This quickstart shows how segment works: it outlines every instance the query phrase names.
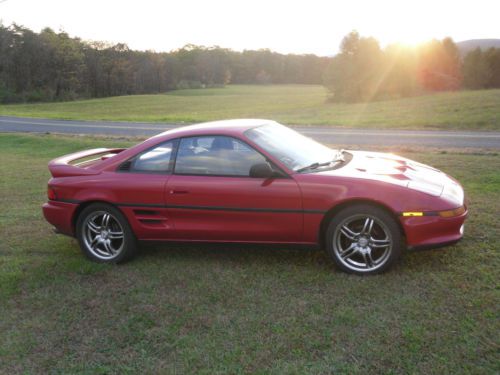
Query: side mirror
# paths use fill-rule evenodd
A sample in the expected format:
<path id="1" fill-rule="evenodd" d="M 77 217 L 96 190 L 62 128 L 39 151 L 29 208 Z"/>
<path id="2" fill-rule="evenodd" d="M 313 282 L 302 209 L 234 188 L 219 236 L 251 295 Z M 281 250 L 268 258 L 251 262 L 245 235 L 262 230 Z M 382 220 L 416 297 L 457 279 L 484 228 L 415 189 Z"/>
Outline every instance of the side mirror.
<path id="1" fill-rule="evenodd" d="M 250 169 L 249 176 L 255 178 L 269 178 L 273 176 L 274 172 L 269 163 L 257 163 L 259 164 L 254 164 Z"/>

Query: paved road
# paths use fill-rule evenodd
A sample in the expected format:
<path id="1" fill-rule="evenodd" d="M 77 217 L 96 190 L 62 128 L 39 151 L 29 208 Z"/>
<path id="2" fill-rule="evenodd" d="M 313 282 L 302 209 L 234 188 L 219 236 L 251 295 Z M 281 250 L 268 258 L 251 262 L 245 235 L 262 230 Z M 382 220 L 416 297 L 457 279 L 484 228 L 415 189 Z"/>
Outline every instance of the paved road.
<path id="1" fill-rule="evenodd" d="M 416 146 L 424 146 L 442 148 L 475 148 L 500 149 L 500 132 L 425 131 L 387 130 L 361 129 L 350 129 L 330 127 L 310 127 L 298 126 L 294 128 L 308 136 L 327 144 L 354 145 Z M 78 134 L 99 134 L 129 136 L 150 136 L 182 125 L 176 124 L 164 124 L 117 122 L 106 122 L 55 120 L 0 116 L 0 132 L 28 132 L 43 133 L 48 132 Z"/>

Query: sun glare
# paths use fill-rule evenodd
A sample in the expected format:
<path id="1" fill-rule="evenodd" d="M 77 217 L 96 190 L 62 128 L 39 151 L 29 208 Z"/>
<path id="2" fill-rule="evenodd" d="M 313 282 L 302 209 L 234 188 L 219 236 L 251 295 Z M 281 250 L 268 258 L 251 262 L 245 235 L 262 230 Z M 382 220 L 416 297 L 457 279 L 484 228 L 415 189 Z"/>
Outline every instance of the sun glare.
<path id="1" fill-rule="evenodd" d="M 266 48 L 283 53 L 312 53 L 320 55 L 332 55 L 337 53 L 342 37 L 354 29 L 362 35 L 375 37 L 384 46 L 395 43 L 412 47 L 434 38 L 440 39 L 449 36 L 456 41 L 478 38 L 498 38 L 498 24 L 496 16 L 500 10 L 500 3 L 477 0 L 473 9 L 468 5 L 449 0 L 409 2 L 382 0 L 376 2 L 356 0 L 341 3 L 321 0 L 268 1 L 264 0 L 242 1 L 236 5 L 230 0 L 166 2 L 143 0 L 140 5 L 136 1 L 122 0 L 74 2 L 79 11 L 62 0 L 33 1 L 29 0 L 8 0 L 0 3 L 0 20 L 7 25 L 13 22 L 38 31 L 45 27 L 66 31 L 71 35 L 87 40 L 102 40 L 114 43 L 121 42 L 128 44 L 131 49 L 166 51 L 179 48 L 187 44 L 216 45 L 237 50 Z M 481 15 L 475 15 L 476 9 L 481 9 Z"/>

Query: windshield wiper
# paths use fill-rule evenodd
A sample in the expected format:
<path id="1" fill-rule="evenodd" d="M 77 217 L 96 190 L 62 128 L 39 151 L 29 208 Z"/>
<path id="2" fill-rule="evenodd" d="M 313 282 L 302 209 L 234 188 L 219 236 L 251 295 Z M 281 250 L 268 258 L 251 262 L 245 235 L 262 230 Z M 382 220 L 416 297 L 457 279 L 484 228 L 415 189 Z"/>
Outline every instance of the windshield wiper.
<path id="1" fill-rule="evenodd" d="M 341 162 L 345 162 L 344 156 L 344 152 L 346 152 L 342 149 L 337 152 L 337 153 L 334 158 L 330 161 L 321 163 L 317 162 L 313 163 L 309 165 L 298 169 L 298 170 L 295 171 L 299 173 L 306 171 L 307 170 L 314 170 L 324 166 L 328 166 L 334 163 Z"/>
<path id="2" fill-rule="evenodd" d="M 298 169 L 296 172 L 300 173 L 307 170 L 313 170 L 323 166 L 328 166 L 333 163 L 333 161 L 330 161 L 321 163 L 316 162 L 304 167 Z"/>

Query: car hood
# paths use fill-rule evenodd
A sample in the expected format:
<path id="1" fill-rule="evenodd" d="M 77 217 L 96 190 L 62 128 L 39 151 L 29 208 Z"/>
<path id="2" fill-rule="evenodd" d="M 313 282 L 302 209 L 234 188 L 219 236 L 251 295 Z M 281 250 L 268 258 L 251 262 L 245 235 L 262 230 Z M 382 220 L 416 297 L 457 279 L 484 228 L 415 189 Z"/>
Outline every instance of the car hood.
<path id="1" fill-rule="evenodd" d="M 353 151 L 347 151 L 354 156 L 352 160 L 343 167 L 335 170 L 320 172 L 323 176 L 324 174 L 380 181 L 398 185 L 434 196 L 442 196 L 454 201 L 459 205 L 463 205 L 464 195 L 463 190 L 457 181 L 441 171 L 430 166 L 415 161 L 392 154 L 375 152 Z"/>

